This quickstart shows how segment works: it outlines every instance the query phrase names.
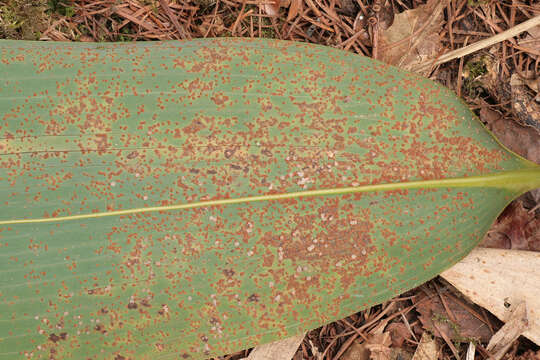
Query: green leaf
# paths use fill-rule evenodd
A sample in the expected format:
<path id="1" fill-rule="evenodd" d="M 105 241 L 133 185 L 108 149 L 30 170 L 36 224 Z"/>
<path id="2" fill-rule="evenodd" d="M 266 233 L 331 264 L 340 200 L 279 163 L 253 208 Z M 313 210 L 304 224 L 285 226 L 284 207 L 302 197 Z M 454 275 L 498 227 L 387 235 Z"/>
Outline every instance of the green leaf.
<path id="1" fill-rule="evenodd" d="M 0 224 L 0 358 L 176 359 L 205 357 L 228 353 L 311 329 L 386 300 L 429 279 L 463 258 L 477 244 L 506 203 L 525 191 L 540 186 L 540 168 L 502 147 L 454 94 L 434 82 L 363 57 L 320 46 L 271 40 L 218 39 L 183 42 L 104 44 L 0 41 L 0 193 L 2 201 Z"/>

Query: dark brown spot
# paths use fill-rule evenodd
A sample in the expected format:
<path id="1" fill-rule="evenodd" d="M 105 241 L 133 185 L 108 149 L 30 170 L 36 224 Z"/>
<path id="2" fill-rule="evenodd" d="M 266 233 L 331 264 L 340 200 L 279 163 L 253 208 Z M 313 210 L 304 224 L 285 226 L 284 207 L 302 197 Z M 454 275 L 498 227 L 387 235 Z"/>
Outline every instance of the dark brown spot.
<path id="1" fill-rule="evenodd" d="M 233 269 L 224 269 L 223 272 L 223 274 L 229 278 L 233 276 L 234 276 L 235 272 Z"/>
<path id="2" fill-rule="evenodd" d="M 249 296 L 247 300 L 249 301 L 247 302 L 258 302 L 259 300 L 259 296 L 257 294 L 253 294 Z"/>
<path id="3" fill-rule="evenodd" d="M 215 170 L 207 170 L 207 173 L 211 175 L 213 175 L 217 174 L 217 171 Z"/>
<path id="4" fill-rule="evenodd" d="M 129 302 L 127 306 L 128 309 L 137 309 L 138 306 L 137 305 L 135 302 Z"/>
<path id="5" fill-rule="evenodd" d="M 102 315 L 106 314 L 108 313 L 108 309 L 106 308 L 102 308 L 99 310 L 99 314 Z"/>
<path id="6" fill-rule="evenodd" d="M 124 356 L 120 355 L 115 355 L 117 356 L 113 359 L 116 360 L 126 360 L 126 358 Z"/>
<path id="7" fill-rule="evenodd" d="M 242 167 L 238 165 L 232 164 L 231 163 L 230 167 L 235 170 L 242 170 Z"/>
<path id="8" fill-rule="evenodd" d="M 188 171 L 191 173 L 198 174 L 200 171 L 201 170 L 193 168 Z"/>
<path id="9" fill-rule="evenodd" d="M 201 341 L 206 342 L 204 343 L 208 342 L 208 337 L 205 335 L 203 335 L 200 337 Z"/>
<path id="10" fill-rule="evenodd" d="M 60 335 L 53 334 L 55 333 L 50 334 L 49 339 L 50 340 L 55 343 L 56 343 L 61 340 L 65 340 L 67 337 L 67 333 L 63 332 L 64 333 L 60 333 Z"/>
<path id="11" fill-rule="evenodd" d="M 99 324 L 95 326 L 95 330 L 103 334 L 107 333 L 106 332 L 105 327 L 101 324 Z"/>

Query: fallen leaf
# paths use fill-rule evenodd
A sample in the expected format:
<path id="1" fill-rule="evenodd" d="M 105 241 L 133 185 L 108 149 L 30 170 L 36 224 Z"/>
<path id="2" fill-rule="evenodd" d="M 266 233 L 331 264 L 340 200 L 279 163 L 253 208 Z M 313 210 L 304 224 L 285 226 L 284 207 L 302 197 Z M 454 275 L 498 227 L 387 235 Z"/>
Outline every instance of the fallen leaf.
<path id="1" fill-rule="evenodd" d="M 371 336 L 366 343 L 366 347 L 370 352 L 370 360 L 387 360 L 391 358 L 391 351 L 390 347 L 391 343 L 390 332 L 384 332 L 382 333 L 378 333 Z"/>
<path id="2" fill-rule="evenodd" d="M 451 319 L 440 299 L 436 294 L 427 299 L 423 298 L 418 298 L 416 308 L 420 315 L 419 318 L 424 328 L 438 337 L 443 337 L 441 331 L 448 338 L 458 342 L 468 342 L 472 339 L 487 341 L 491 338 L 492 334 L 486 324 L 477 318 L 457 302 L 451 296 L 443 295 L 446 303 L 452 314 L 455 318 L 455 322 Z M 477 309 L 479 314 L 481 309 Z M 469 305 L 474 308 L 474 305 Z"/>
<path id="3" fill-rule="evenodd" d="M 523 39 L 519 39 L 518 42 L 519 45 L 528 49 L 536 50 L 538 53 L 528 51 L 528 54 L 534 58 L 538 58 L 540 50 L 540 26 L 536 26 L 527 30 L 527 35 Z"/>
<path id="4" fill-rule="evenodd" d="M 390 334 L 393 347 L 401 347 L 406 339 L 410 338 L 411 334 L 409 330 L 406 325 L 401 322 L 396 322 L 388 325 L 387 330 Z"/>
<path id="5" fill-rule="evenodd" d="M 429 332 L 424 332 L 412 360 L 438 360 L 438 348 L 437 344 L 433 338 L 427 333 Z"/>
<path id="6" fill-rule="evenodd" d="M 443 15 L 442 11 L 446 3 L 445 1 L 434 0 L 430 0 L 425 4 L 414 9 L 406 11 L 396 15 L 393 20 L 393 24 L 387 29 L 380 32 L 381 48 L 380 50 L 381 60 L 398 67 L 411 70 L 416 66 L 434 59 L 440 52 L 441 48 L 441 44 L 438 33 L 440 31 L 443 20 Z M 423 72 L 424 75 L 428 73 L 429 69 Z"/>
<path id="7" fill-rule="evenodd" d="M 507 120 L 501 115 L 489 109 L 482 109 L 480 112 L 480 116 L 482 120 L 487 122 L 487 126 L 497 137 L 501 142 L 511 150 L 528 159 L 536 163 L 540 163 L 540 134 L 531 127 L 522 126 L 515 122 Z"/>
<path id="8" fill-rule="evenodd" d="M 337 0 L 336 3 L 339 9 L 338 12 L 347 16 L 353 18 L 357 15 L 358 11 L 357 6 L 354 0 Z"/>
<path id="9" fill-rule="evenodd" d="M 540 346 L 540 313 L 536 310 L 540 308 L 540 274 L 536 269 L 540 269 L 540 253 L 529 251 L 476 248 L 470 255 L 440 275 L 455 287 L 472 301 L 488 310 L 503 321 L 509 321 L 511 309 L 521 302 L 526 302 L 530 329 L 522 334 Z"/>
<path id="10" fill-rule="evenodd" d="M 281 0 L 268 0 L 262 5 L 264 10 L 269 16 L 276 17 L 279 15 L 279 11 L 281 4 Z"/>
<path id="11" fill-rule="evenodd" d="M 356 341 L 354 341 L 351 345 L 340 358 L 342 360 L 366 360 L 370 359 L 370 352 L 367 348 L 365 343 L 360 343 Z"/>
<path id="12" fill-rule="evenodd" d="M 481 245 L 484 247 L 506 249 L 531 250 L 540 251 L 540 219 L 535 216 L 534 212 L 530 212 L 525 209 L 522 202 L 518 200 L 511 203 L 501 214 L 486 235 Z"/>
<path id="13" fill-rule="evenodd" d="M 306 334 L 302 334 L 297 336 L 292 337 L 270 343 L 260 345 L 253 349 L 249 355 L 245 360 L 291 360 L 302 342 Z"/>
<path id="14" fill-rule="evenodd" d="M 412 359 L 414 354 L 405 350 L 401 348 L 391 348 L 391 360 L 410 360 Z"/>

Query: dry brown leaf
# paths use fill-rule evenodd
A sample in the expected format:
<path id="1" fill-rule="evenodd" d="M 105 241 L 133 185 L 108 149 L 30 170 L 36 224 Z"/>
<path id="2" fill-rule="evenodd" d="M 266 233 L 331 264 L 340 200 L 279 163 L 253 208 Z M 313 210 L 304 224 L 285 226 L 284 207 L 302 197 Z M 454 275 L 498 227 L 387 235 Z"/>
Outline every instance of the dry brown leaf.
<path id="1" fill-rule="evenodd" d="M 445 337 L 454 341 L 461 342 L 468 342 L 472 339 L 487 341 L 491 338 L 492 334 L 489 327 L 471 313 L 457 302 L 453 300 L 453 297 L 443 295 L 446 303 L 452 314 L 455 318 L 455 322 L 451 319 L 439 297 L 435 295 L 428 299 L 418 297 L 416 310 L 421 314 L 419 318 L 424 328 L 438 337 Z M 475 309 L 479 314 L 481 309 Z M 474 308 L 472 304 L 469 307 Z"/>
<path id="2" fill-rule="evenodd" d="M 540 163 L 540 135 L 533 128 L 522 126 L 513 121 L 506 120 L 502 116 L 490 109 L 482 109 L 480 112 L 481 119 L 487 122 L 488 127 L 504 145 L 520 155 L 536 163 Z"/>
<path id="3" fill-rule="evenodd" d="M 501 214 L 485 236 L 481 245 L 484 247 L 506 249 L 512 249 L 540 251 L 540 218 L 537 218 L 534 213 L 526 210 L 521 201 L 513 201 Z"/>
<path id="4" fill-rule="evenodd" d="M 266 0 L 263 5 L 263 9 L 269 16 L 276 17 L 279 15 L 279 10 L 281 6 L 281 0 Z"/>
<path id="5" fill-rule="evenodd" d="M 356 341 L 354 341 L 351 345 L 340 358 L 342 360 L 368 360 L 370 357 L 370 352 L 367 348 L 365 343 L 360 343 Z"/>
<path id="6" fill-rule="evenodd" d="M 412 360 L 414 354 L 405 350 L 401 348 L 392 348 L 391 359 L 392 360 Z"/>
<path id="7" fill-rule="evenodd" d="M 366 343 L 366 347 L 370 352 L 370 360 L 389 360 L 391 357 L 391 351 L 390 347 L 391 343 L 390 332 L 384 332 L 382 333 L 377 333 L 371 336 Z"/>
<path id="8" fill-rule="evenodd" d="M 540 26 L 536 26 L 526 31 L 529 33 L 522 39 L 518 39 L 518 44 L 523 47 L 530 49 L 535 49 L 540 52 Z M 529 55 L 536 59 L 538 55 L 534 53 L 528 52 Z"/>
<path id="9" fill-rule="evenodd" d="M 529 329 L 523 335 L 540 345 L 540 298 L 540 271 L 540 253 L 529 251 L 475 248 L 467 257 L 440 275 L 449 282 L 472 301 L 485 308 L 503 321 L 508 321 L 510 316 L 510 310 L 523 301 L 526 305 L 528 310 Z"/>
<path id="10" fill-rule="evenodd" d="M 438 360 L 438 348 L 437 344 L 433 338 L 426 332 L 424 332 L 413 357 L 412 360 Z"/>
<path id="11" fill-rule="evenodd" d="M 395 15 L 392 26 L 380 33 L 381 46 L 380 51 L 380 59 L 390 64 L 406 69 L 411 69 L 420 64 L 422 64 L 434 59 L 439 55 L 441 48 L 441 44 L 438 33 L 441 29 L 443 20 L 443 9 L 447 1 L 430 0 L 425 4 L 413 9 Z M 426 75 L 429 69 L 422 74 Z"/>
<path id="12" fill-rule="evenodd" d="M 406 339 L 410 338 L 411 334 L 409 330 L 406 325 L 400 322 L 390 323 L 387 328 L 387 330 L 390 334 L 393 347 L 401 347 Z"/>
<path id="13" fill-rule="evenodd" d="M 340 13 L 349 17 L 354 18 L 358 13 L 362 15 L 362 12 L 358 12 L 357 7 L 355 0 L 337 0 L 336 3 Z"/>

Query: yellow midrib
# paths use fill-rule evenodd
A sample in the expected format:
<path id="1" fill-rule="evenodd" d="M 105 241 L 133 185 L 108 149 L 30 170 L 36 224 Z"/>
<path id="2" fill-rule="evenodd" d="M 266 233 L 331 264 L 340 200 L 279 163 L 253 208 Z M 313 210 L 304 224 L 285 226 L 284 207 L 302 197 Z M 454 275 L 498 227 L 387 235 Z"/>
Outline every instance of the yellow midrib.
<path id="1" fill-rule="evenodd" d="M 245 203 L 320 196 L 352 194 L 357 193 L 411 189 L 432 188 L 481 187 L 502 188 L 521 193 L 535 188 L 540 187 L 540 166 L 532 168 L 495 173 L 487 175 L 455 178 L 435 180 L 414 181 L 398 183 L 391 183 L 372 185 L 303 191 L 287 193 L 212 200 L 164 206 L 136 208 L 121 210 L 47 218 L 0 220 L 0 225 L 59 222 L 73 220 L 90 219 L 113 216 L 128 215 L 140 213 L 177 210 Z"/>

